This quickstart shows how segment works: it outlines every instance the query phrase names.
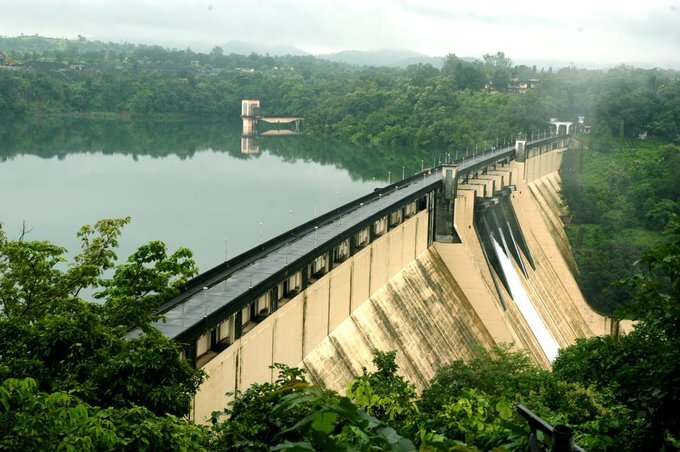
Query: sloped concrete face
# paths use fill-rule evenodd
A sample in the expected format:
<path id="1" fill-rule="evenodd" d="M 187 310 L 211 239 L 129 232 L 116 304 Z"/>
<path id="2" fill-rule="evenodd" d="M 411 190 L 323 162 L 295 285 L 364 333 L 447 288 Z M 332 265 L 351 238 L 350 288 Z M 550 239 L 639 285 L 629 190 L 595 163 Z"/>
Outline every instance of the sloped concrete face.
<path id="1" fill-rule="evenodd" d="M 343 392 L 348 381 L 362 374 L 362 367 L 372 368 L 373 349 L 385 351 L 396 350 L 400 373 L 420 390 L 424 389 L 440 367 L 456 359 L 468 359 L 474 356 L 479 346 L 490 347 L 495 341 L 450 273 L 435 249 L 431 248 L 408 265 L 375 293 L 357 309 L 317 347 L 305 357 L 302 364 L 307 370 L 311 380 Z"/>
<path id="2" fill-rule="evenodd" d="M 518 219 L 536 263 L 536 270 L 525 280 L 525 286 L 530 290 L 532 298 L 561 347 L 574 343 L 576 338 L 608 334 L 610 329 L 610 320 L 594 311 L 586 302 L 571 272 L 575 266 L 567 238 L 561 226 L 561 221 L 556 217 L 563 206 L 558 192 L 561 182 L 556 172 L 552 172 L 530 183 L 519 183 L 517 192 L 513 194 L 512 203 Z"/>
<path id="3" fill-rule="evenodd" d="M 521 177 L 515 181 L 516 190 L 510 195 L 511 203 L 534 264 L 534 269 L 524 254 L 522 266 L 512 262 L 525 293 L 538 315 L 541 329 L 547 329 L 551 338 L 561 348 L 574 343 L 577 338 L 608 334 L 610 327 L 610 320 L 593 311 L 583 297 L 572 273 L 576 268 L 560 217 L 566 211 L 559 193 L 561 182 L 557 173 L 559 152 L 539 156 L 524 163 L 512 163 L 518 174 L 529 174 L 532 180 L 529 184 Z M 527 349 L 536 362 L 549 369 L 551 357 L 546 356 L 545 346 L 538 337 L 536 319 L 528 321 L 518 303 L 499 281 L 500 275 L 485 263 L 484 254 L 473 224 L 473 216 L 467 209 L 474 204 L 474 193 L 461 191 L 457 200 L 456 227 L 463 243 L 457 244 L 435 243 L 434 247 L 440 255 L 454 278 L 458 282 L 496 342 L 513 341 L 517 347 Z"/>
<path id="4" fill-rule="evenodd" d="M 329 334 L 335 330 L 341 330 L 352 312 L 366 306 L 369 296 L 382 290 L 390 280 L 419 255 L 427 252 L 429 211 L 424 210 L 392 228 L 389 232 L 376 239 L 366 247 L 319 279 L 266 318 L 203 366 L 208 378 L 201 386 L 194 399 L 192 418 L 198 422 L 207 422 L 213 411 L 221 411 L 232 398 L 227 393 L 246 390 L 251 384 L 270 382 L 278 377 L 270 367 L 277 362 L 291 366 L 302 366 L 307 356 L 313 355 L 324 362 L 323 350 L 329 340 Z M 363 362 L 353 353 L 349 360 L 353 369 L 336 375 L 351 375 L 355 372 L 360 372 Z M 343 356 L 341 347 L 325 351 L 329 355 Z M 327 366 L 323 375 L 335 375 L 333 368 Z M 361 330 L 377 336 L 368 326 Z M 344 361 L 335 359 L 336 367 Z M 369 350 L 367 364 L 372 360 Z M 354 352 L 351 343 L 347 350 Z M 395 332 L 395 339 L 401 335 Z M 433 346 L 434 354 L 438 347 Z"/>
<path id="5" fill-rule="evenodd" d="M 528 320 L 518 303 L 502 284 L 494 284 L 495 270 L 487 265 L 474 225 L 473 209 L 476 196 L 481 196 L 477 187 L 459 190 L 456 201 L 455 226 L 462 243 L 436 243 L 392 278 L 362 304 L 325 339 L 304 358 L 302 364 L 308 371 L 311 380 L 342 392 L 347 382 L 362 374 L 362 368 L 372 368 L 373 350 L 396 350 L 400 373 L 420 390 L 426 387 L 438 369 L 456 359 L 469 359 L 482 347 L 511 342 L 519 349 L 525 349 L 539 365 L 550 369 L 551 362 L 534 323 L 539 321 L 559 348 L 573 344 L 577 338 L 609 333 L 609 320 L 593 311 L 583 297 L 571 272 L 575 266 L 560 217 L 564 209 L 559 192 L 561 184 L 557 171 L 560 153 L 548 153 L 521 163 L 513 163 L 509 171 L 520 176 L 512 180 L 517 189 L 509 196 L 534 264 L 533 268 L 523 254 L 525 275 L 516 261 L 512 263 L 525 293 L 538 317 Z M 521 175 L 528 175 L 532 182 L 527 183 Z"/>

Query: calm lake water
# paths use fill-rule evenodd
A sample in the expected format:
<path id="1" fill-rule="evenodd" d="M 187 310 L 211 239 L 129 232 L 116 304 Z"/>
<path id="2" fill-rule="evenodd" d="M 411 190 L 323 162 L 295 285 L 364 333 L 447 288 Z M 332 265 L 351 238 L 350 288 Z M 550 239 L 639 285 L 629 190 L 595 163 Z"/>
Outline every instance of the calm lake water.
<path id="1" fill-rule="evenodd" d="M 101 218 L 132 217 L 132 222 L 124 229 L 118 254 L 123 259 L 141 244 L 158 239 L 164 241 L 171 251 L 183 245 L 191 249 L 201 270 L 206 270 L 224 260 L 225 252 L 232 257 L 290 228 L 371 191 L 376 187 L 418 170 L 420 158 L 432 160 L 429 155 L 369 151 L 353 145 L 304 136 L 260 138 L 256 141 L 261 151 L 256 154 L 241 154 L 241 122 L 210 119 L 186 121 L 133 121 L 78 119 L 47 119 L 0 125 L 0 219 L 9 238 L 17 238 L 24 222 L 30 231 L 27 239 L 51 241 L 66 247 L 72 255 L 80 249 L 75 234 L 83 224 L 92 224 Z"/>

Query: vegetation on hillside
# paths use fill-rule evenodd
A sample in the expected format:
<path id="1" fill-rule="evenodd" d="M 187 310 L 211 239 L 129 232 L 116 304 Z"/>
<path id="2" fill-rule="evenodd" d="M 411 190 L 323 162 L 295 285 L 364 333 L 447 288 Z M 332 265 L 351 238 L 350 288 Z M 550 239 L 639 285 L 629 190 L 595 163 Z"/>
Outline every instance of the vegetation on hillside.
<path id="1" fill-rule="evenodd" d="M 624 306 L 632 301 L 632 289 L 617 282 L 631 275 L 635 263 L 652 244 L 660 239 L 671 216 L 680 213 L 680 145 L 665 142 L 658 139 L 624 141 L 624 145 L 604 152 L 592 137 L 580 137 L 585 148 L 568 153 L 562 171 L 563 191 L 572 215 L 572 223 L 566 227 L 579 268 L 579 277 L 583 291 L 590 303 L 605 313 L 612 313 L 620 306 Z"/>

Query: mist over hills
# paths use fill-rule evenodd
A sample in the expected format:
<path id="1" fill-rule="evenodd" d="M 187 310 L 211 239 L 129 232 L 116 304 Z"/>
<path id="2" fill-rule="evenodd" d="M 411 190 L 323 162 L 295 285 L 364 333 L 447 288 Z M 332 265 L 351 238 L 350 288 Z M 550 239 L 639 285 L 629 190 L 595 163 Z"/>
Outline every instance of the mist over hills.
<path id="1" fill-rule="evenodd" d="M 365 51 L 355 50 L 344 50 L 339 52 L 313 55 L 318 58 L 330 61 L 360 66 L 372 66 L 405 67 L 412 64 L 428 63 L 440 69 L 446 57 L 434 57 L 402 48 L 389 48 Z M 307 56 L 311 54 L 295 46 L 283 44 L 259 43 L 234 40 L 220 46 L 225 55 L 231 54 L 248 55 L 252 53 L 263 55 L 278 56 L 290 55 L 295 56 Z"/>
<path id="2" fill-rule="evenodd" d="M 384 49 L 364 51 L 354 50 L 347 50 L 335 53 L 315 55 L 319 58 L 331 61 L 362 66 L 377 66 L 400 67 L 405 67 L 412 64 L 424 64 L 428 63 L 440 69 L 445 61 L 445 56 L 437 57 L 433 57 L 420 53 L 406 49 L 391 48 L 393 49 Z"/>
<path id="3" fill-rule="evenodd" d="M 440 69 L 446 60 L 446 56 L 431 56 L 404 48 L 390 48 L 371 50 L 344 50 L 340 52 L 314 55 L 298 47 L 283 43 L 264 43 L 233 40 L 219 46 L 225 55 L 235 54 L 247 56 L 253 53 L 264 56 L 307 56 L 334 62 L 358 66 L 363 66 L 404 68 L 413 64 L 429 64 Z M 162 43 L 155 44 L 108 42 L 87 39 L 81 36 L 77 39 L 54 38 L 37 35 L 22 35 L 14 37 L 0 37 L 0 52 L 20 51 L 25 52 L 35 52 L 39 55 L 46 51 L 56 51 L 81 53 L 103 51 L 130 52 L 137 48 L 161 47 L 166 48 Z M 538 70 L 558 69 L 572 66 L 582 69 L 608 69 L 617 65 L 594 61 L 570 61 L 555 59 L 509 56 L 515 65 L 536 66 Z M 215 47 L 204 43 L 185 47 L 201 53 L 210 53 Z M 482 60 L 482 56 L 457 56 L 461 59 L 469 62 Z M 651 66 L 632 61 L 627 63 L 637 67 L 646 68 Z"/>
<path id="4" fill-rule="evenodd" d="M 263 55 L 278 56 L 290 55 L 295 56 L 307 56 L 311 54 L 295 46 L 284 44 L 268 44 L 233 40 L 219 46 L 222 48 L 225 55 L 233 54 L 244 55 L 249 55 L 252 53 Z"/>

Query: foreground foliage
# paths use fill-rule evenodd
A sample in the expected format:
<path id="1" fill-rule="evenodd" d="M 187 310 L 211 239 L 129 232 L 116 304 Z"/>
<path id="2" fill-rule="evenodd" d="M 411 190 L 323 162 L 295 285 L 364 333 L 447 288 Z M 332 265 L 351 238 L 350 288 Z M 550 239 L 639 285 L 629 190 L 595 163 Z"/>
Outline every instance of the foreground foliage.
<path id="1" fill-rule="evenodd" d="M 583 340 L 563 351 L 555 362 L 554 373 L 565 380 L 582 382 L 600 391 L 610 392 L 617 401 L 630 409 L 639 426 L 631 443 L 634 447 L 657 448 L 676 446 L 680 435 L 680 418 L 677 408 L 680 398 L 678 391 L 680 384 L 680 269 L 680 217 L 674 216 L 670 221 L 663 242 L 652 248 L 639 263 L 643 271 L 627 281 L 635 293 L 635 303 L 626 311 L 639 322 L 632 333 L 621 338 L 608 337 Z"/>
<path id="2" fill-rule="evenodd" d="M 171 449 L 180 444 L 200 443 L 205 433 L 178 418 L 188 413 L 192 397 L 203 378 L 202 373 L 180 358 L 180 347 L 150 327 L 151 311 L 166 297 L 175 294 L 184 281 L 196 271 L 190 252 L 182 249 L 169 256 L 163 244 L 156 242 L 143 246 L 124 264 L 115 266 L 115 249 L 121 229 L 130 219 L 104 220 L 81 229 L 82 250 L 68 263 L 65 257 L 66 250 L 48 242 L 27 240 L 24 233 L 18 240 L 9 240 L 0 227 L 0 383 L 0 404 L 3 411 L 0 421 L 0 449 L 70 448 L 74 450 L 129 447 L 133 448 Z M 103 301 L 102 305 L 82 300 L 78 294 L 96 287 L 103 288 L 96 296 Z M 131 326 L 141 327 L 144 332 L 134 339 L 126 336 Z M 113 271 L 113 278 L 106 278 L 106 270 Z"/>
<path id="3" fill-rule="evenodd" d="M 295 451 L 336 450 L 379 450 L 408 451 L 414 449 L 413 443 L 400 435 L 384 422 L 362 410 L 347 397 L 341 397 L 338 393 L 310 385 L 306 380 L 301 370 L 278 365 L 279 377 L 274 383 L 255 384 L 237 397 L 223 413 L 213 413 L 213 428 L 217 435 L 213 447 L 234 450 L 287 450 Z M 226 419 L 222 420 L 222 415 L 227 415 Z"/>
<path id="4" fill-rule="evenodd" d="M 575 428 L 578 445 L 591 450 L 671 450 L 678 445 L 680 422 L 677 414 L 680 355 L 677 331 L 680 324 L 680 217 L 671 216 L 665 241 L 648 252 L 640 263 L 641 272 L 627 282 L 633 287 L 636 301 L 628 312 L 639 320 L 634 331 L 626 336 L 585 339 L 561 351 L 551 372 L 538 368 L 525 353 L 512 351 L 508 345 L 480 352 L 470 362 L 456 361 L 442 368 L 421 395 L 399 375 L 396 353 L 375 351 L 374 371 L 366 370 L 348 385 L 345 396 L 308 383 L 302 370 L 276 365 L 277 379 L 272 383 L 256 384 L 237 396 L 223 412 L 214 413 L 212 427 L 198 426 L 183 419 L 204 375 L 179 358 L 180 349 L 151 327 L 153 308 L 173 294 L 196 269 L 186 249 L 169 255 L 158 241 L 142 247 L 123 264 L 115 265 L 114 248 L 121 228 L 129 219 L 105 220 L 81 230 L 83 250 L 67 265 L 63 249 L 48 243 L 9 239 L 0 231 L 0 448 L 9 450 L 44 449 L 87 450 L 115 449 L 144 450 L 172 449 L 289 450 L 458 450 L 525 449 L 529 426 L 514 413 L 514 402 L 520 402 L 552 424 L 567 424 Z M 83 288 L 100 287 L 96 295 L 105 303 L 98 305 L 78 298 Z M 130 327 L 138 327 L 138 337 L 128 337 Z"/>

